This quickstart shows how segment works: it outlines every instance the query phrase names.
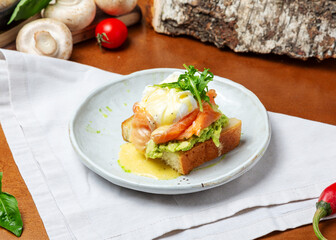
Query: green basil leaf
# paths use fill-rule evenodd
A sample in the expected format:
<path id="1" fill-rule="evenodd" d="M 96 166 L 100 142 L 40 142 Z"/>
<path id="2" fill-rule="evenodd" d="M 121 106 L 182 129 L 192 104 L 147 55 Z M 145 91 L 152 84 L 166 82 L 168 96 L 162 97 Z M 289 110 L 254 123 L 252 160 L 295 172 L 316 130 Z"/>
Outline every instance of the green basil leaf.
<path id="1" fill-rule="evenodd" d="M 51 0 L 21 0 L 17 6 L 16 7 L 8 23 L 6 24 L 10 24 L 13 21 L 24 20 L 22 19 L 27 19 L 32 16 L 39 12 L 48 5 Z"/>
<path id="2" fill-rule="evenodd" d="M 0 226 L 8 230 L 13 233 L 17 236 L 21 236 L 23 228 L 23 224 L 20 212 L 19 213 L 18 203 L 14 196 L 4 192 L 0 192 Z M 1 182 L 3 173 L 1 171 L 0 176 L 0 187 L 2 184 Z"/>

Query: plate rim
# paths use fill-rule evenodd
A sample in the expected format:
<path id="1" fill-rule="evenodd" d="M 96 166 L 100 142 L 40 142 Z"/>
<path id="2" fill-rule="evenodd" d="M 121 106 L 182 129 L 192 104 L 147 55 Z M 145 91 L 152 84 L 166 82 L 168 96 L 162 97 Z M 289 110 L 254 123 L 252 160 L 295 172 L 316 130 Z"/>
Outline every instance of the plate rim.
<path id="1" fill-rule="evenodd" d="M 166 72 L 183 71 L 183 69 L 171 68 L 154 68 L 134 72 L 127 75 L 122 75 L 111 82 L 109 82 L 98 87 L 93 90 L 84 98 L 80 102 L 80 103 L 75 110 L 69 122 L 68 128 L 69 130 L 69 136 L 72 147 L 79 156 L 80 161 L 88 168 L 100 176 L 112 183 L 123 187 L 143 192 L 169 195 L 182 194 L 202 191 L 222 185 L 235 179 L 242 175 L 252 168 L 262 157 L 269 145 L 271 137 L 271 126 L 268 113 L 266 109 L 258 97 L 253 92 L 242 85 L 226 78 L 215 75 L 214 80 L 228 84 L 244 92 L 255 101 L 258 103 L 258 107 L 262 109 L 263 118 L 267 126 L 267 137 L 255 152 L 243 163 L 225 174 L 225 176 L 220 176 L 200 184 L 188 185 L 165 185 L 165 186 L 154 184 L 138 184 L 135 182 L 131 182 L 117 176 L 110 174 L 88 157 L 84 153 L 79 146 L 74 131 L 75 126 L 74 125 L 78 115 L 79 115 L 80 111 L 90 99 L 108 87 L 131 78 L 146 74 Z"/>

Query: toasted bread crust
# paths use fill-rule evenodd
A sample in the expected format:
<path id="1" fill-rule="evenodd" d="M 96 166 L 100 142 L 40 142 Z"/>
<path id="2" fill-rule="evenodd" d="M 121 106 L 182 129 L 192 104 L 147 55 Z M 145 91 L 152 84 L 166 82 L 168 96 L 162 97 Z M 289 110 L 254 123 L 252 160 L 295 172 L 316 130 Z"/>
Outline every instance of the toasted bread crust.
<path id="1" fill-rule="evenodd" d="M 122 127 L 122 136 L 124 140 L 128 142 L 130 141 L 131 129 L 132 129 L 131 125 L 133 118 L 133 114 L 131 117 L 122 122 L 121 129 Z"/>
<path id="2" fill-rule="evenodd" d="M 181 174 L 185 175 L 190 173 L 190 171 L 206 162 L 207 162 L 232 150 L 239 145 L 241 134 L 241 120 L 230 118 L 229 121 L 229 125 L 222 130 L 219 141 L 220 141 L 220 146 L 217 148 L 212 139 L 210 139 L 202 143 L 198 143 L 191 149 L 187 151 L 181 151 L 173 153 L 164 154 L 162 159 L 169 165 L 170 165 Z M 130 139 L 132 116 L 126 120 L 122 123 L 122 135 L 124 140 L 127 141 Z M 175 162 L 173 167 L 172 165 L 172 161 Z"/>
<path id="3" fill-rule="evenodd" d="M 210 139 L 202 143 L 198 143 L 191 149 L 187 151 L 178 153 L 179 155 L 180 167 L 181 165 L 180 173 L 185 175 L 190 173 L 191 170 L 203 164 L 204 163 L 216 158 L 232 150 L 239 145 L 241 133 L 241 121 L 237 119 L 234 120 L 237 121 L 227 128 L 223 129 L 220 136 L 220 147 L 216 147 L 212 139 Z"/>

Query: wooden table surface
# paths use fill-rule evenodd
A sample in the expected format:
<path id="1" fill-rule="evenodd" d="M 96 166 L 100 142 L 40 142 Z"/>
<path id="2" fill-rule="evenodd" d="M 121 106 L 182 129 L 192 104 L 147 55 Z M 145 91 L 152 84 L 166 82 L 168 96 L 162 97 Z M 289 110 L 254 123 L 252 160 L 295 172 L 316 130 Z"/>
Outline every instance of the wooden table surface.
<path id="1" fill-rule="evenodd" d="M 120 74 L 127 74 L 140 70 L 152 68 L 182 68 L 182 64 L 194 65 L 200 69 L 209 68 L 215 74 L 232 80 L 245 86 L 257 95 L 268 111 L 277 112 L 331 124 L 336 125 L 336 60 L 331 59 L 320 62 L 316 60 L 301 61 L 282 56 L 251 54 L 238 54 L 226 49 L 221 50 L 211 45 L 202 43 L 196 40 L 185 37 L 173 37 L 157 34 L 144 21 L 130 28 L 128 40 L 124 46 L 118 50 L 101 52 L 95 41 L 91 40 L 75 45 L 71 60 Z M 3 191 L 13 194 L 17 198 L 24 223 L 24 229 L 21 239 L 49 239 L 35 205 L 14 161 L 4 135 L 0 127 L 0 170 L 4 172 L 3 183 Z M 283 232 L 274 232 L 262 238 L 271 240 L 282 239 L 316 239 L 311 225 L 305 226 Z M 322 233 L 329 239 L 336 239 L 336 219 L 325 221 L 320 224 Z M 0 239 L 16 239 L 16 237 L 5 230 L 0 228 Z M 141 0 L 139 4 L 145 14 L 145 4 Z"/>

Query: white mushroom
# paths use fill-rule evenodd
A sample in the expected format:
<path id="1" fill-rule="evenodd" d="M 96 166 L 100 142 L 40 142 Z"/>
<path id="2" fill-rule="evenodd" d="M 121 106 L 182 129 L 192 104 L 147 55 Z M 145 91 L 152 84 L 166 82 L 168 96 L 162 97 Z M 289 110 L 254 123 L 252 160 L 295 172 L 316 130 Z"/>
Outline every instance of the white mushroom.
<path id="1" fill-rule="evenodd" d="M 73 46 L 72 39 L 72 35 L 70 31 L 66 25 L 56 20 L 52 19 L 39 19 L 26 24 L 19 32 L 16 41 L 16 47 L 18 51 L 28 53 L 47 56 L 64 59 L 69 59 L 71 55 Z"/>
<path id="2" fill-rule="evenodd" d="M 106 13 L 113 16 L 117 16 L 125 14 L 131 12 L 135 7 L 137 3 L 137 0 L 95 0 L 96 3 L 99 8 Z"/>
<path id="3" fill-rule="evenodd" d="M 64 23 L 68 26 L 71 31 L 75 31 L 83 29 L 92 23 L 95 17 L 96 11 L 96 6 L 94 0 L 58 0 L 53 4 L 49 4 L 43 13 L 43 17 L 48 18 L 52 18 L 60 21 Z"/>

